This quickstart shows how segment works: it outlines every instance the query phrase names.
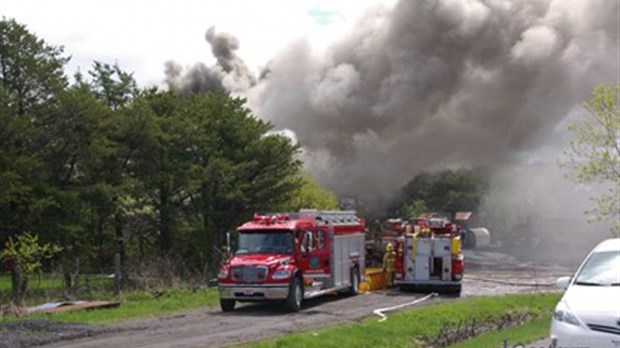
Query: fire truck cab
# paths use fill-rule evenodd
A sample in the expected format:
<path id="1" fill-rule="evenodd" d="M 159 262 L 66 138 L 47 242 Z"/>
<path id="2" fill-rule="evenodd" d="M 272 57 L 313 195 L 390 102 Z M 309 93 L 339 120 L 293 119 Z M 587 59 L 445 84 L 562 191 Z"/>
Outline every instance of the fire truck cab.
<path id="1" fill-rule="evenodd" d="M 409 231 L 397 241 L 397 252 L 395 282 L 401 289 L 426 289 L 450 293 L 460 294 L 462 286 L 463 272 L 463 255 L 461 251 L 461 241 L 459 228 L 444 218 L 434 217 L 427 219 L 419 219 L 408 227 Z"/>
<path id="2" fill-rule="evenodd" d="M 222 266 L 218 275 L 220 302 L 222 311 L 226 312 L 234 310 L 236 302 L 283 300 L 291 311 L 299 311 L 303 300 L 337 291 L 357 294 L 364 274 L 365 257 L 364 252 L 365 235 L 364 230 L 364 220 L 357 217 L 355 211 L 330 211 L 303 210 L 293 213 L 284 213 L 256 214 L 252 220 L 241 225 L 237 230 L 237 243 L 230 257 Z"/>

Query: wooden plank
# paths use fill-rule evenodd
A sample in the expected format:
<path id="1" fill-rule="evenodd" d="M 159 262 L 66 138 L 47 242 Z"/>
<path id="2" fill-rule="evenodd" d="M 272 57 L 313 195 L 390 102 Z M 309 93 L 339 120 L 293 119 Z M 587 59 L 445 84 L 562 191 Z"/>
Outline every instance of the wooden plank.
<path id="1" fill-rule="evenodd" d="M 42 310 L 41 312 L 49 314 L 78 310 L 94 309 L 107 308 L 114 308 L 120 306 L 120 301 L 90 301 L 84 303 L 76 304 L 72 304 L 62 305 L 58 307 Z"/>

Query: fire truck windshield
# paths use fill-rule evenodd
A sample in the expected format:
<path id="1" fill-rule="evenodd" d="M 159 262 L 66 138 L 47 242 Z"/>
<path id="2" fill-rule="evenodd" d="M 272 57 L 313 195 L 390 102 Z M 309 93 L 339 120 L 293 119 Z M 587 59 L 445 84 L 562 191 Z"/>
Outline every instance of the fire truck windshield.
<path id="1" fill-rule="evenodd" d="M 292 232 L 287 230 L 245 230 L 239 232 L 238 237 L 237 246 L 235 254 L 258 254 L 267 253 L 292 254 L 294 245 Z"/>

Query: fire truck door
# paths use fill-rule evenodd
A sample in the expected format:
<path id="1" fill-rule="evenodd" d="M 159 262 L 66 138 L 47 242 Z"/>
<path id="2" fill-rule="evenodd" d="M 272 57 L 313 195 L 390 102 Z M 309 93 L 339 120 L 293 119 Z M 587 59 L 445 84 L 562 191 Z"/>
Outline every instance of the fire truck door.
<path id="1" fill-rule="evenodd" d="M 318 267 L 321 271 L 321 273 L 328 275 L 330 274 L 331 265 L 330 256 L 330 240 L 329 235 L 328 226 L 322 226 L 317 228 L 314 232 L 314 240 L 315 242 L 314 255 L 318 260 Z"/>
<path id="2" fill-rule="evenodd" d="M 305 270 L 305 275 L 329 275 L 330 269 L 330 263 L 329 240 L 327 231 L 327 227 L 316 227 L 316 228 L 304 230 L 301 235 L 302 236 L 301 247 L 301 267 Z"/>

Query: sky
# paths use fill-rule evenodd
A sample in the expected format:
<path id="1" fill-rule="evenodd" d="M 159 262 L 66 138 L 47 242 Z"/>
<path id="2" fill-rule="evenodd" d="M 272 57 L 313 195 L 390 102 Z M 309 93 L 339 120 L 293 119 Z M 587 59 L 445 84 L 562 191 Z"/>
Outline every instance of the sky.
<path id="1" fill-rule="evenodd" d="M 376 6 L 393 6 L 394 0 L 301 0 L 297 1 L 277 0 L 248 1 L 240 0 L 214 1 L 210 0 L 168 1 L 137 0 L 127 1 L 119 0 L 97 1 L 62 0 L 57 1 L 3 0 L 0 11 L 0 16 L 14 19 L 42 39 L 55 46 L 64 46 L 66 54 L 72 57 L 67 69 L 70 75 L 79 68 L 83 72 L 90 70 L 94 60 L 112 64 L 116 62 L 126 71 L 134 72 L 134 76 L 142 86 L 161 84 L 164 78 L 164 61 L 173 60 L 186 67 L 200 61 L 210 66 L 214 60 L 204 36 L 208 28 L 215 26 L 217 31 L 233 33 L 239 40 L 240 46 L 237 52 L 244 59 L 250 70 L 257 72 L 281 49 L 293 40 L 305 39 L 317 50 L 325 49 L 336 37 L 347 32 L 364 10 Z"/>
<path id="2" fill-rule="evenodd" d="M 79 68 L 84 73 L 90 69 L 94 60 L 118 65 L 133 74 L 142 87 L 156 85 L 182 92 L 206 92 L 218 87 L 247 98 L 249 110 L 301 144 L 304 165 L 318 181 L 341 196 L 364 197 L 371 202 L 386 199 L 422 171 L 479 167 L 498 173 L 504 187 L 524 179 L 522 175 L 506 180 L 504 173 L 517 173 L 517 166 L 531 167 L 543 164 L 556 168 L 558 154 L 566 145 L 567 120 L 578 119 L 587 113 L 579 106 L 590 97 L 594 85 L 620 81 L 620 2 L 613 0 L 330 0 L 127 1 L 58 1 L 2 0 L 0 16 L 12 18 L 52 45 L 63 45 L 72 59 L 67 68 L 69 76 Z M 538 179 L 543 183 L 565 179 L 555 170 Z M 512 189 L 522 192 L 537 171 L 525 171 L 527 182 Z M 536 190 L 549 195 L 549 202 L 559 198 L 547 190 Z"/>

